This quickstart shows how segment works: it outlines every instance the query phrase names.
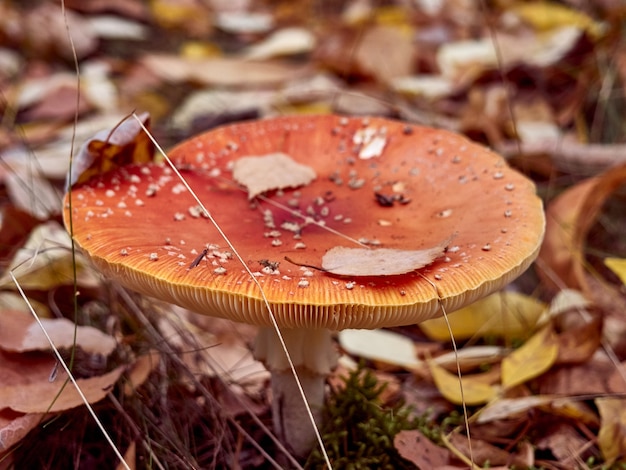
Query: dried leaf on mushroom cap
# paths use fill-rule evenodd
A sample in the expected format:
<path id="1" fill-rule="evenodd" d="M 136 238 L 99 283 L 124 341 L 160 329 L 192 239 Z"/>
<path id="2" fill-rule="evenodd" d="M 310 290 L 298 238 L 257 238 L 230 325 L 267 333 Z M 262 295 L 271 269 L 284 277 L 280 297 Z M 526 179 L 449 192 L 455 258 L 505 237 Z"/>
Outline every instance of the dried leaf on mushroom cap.
<path id="1" fill-rule="evenodd" d="M 419 269 L 430 264 L 436 259 L 443 255 L 450 239 L 448 239 L 442 243 L 433 247 L 420 250 L 407 250 L 383 248 L 351 248 L 342 246 L 334 247 L 327 251 L 322 258 L 322 268 L 327 272 L 339 275 L 362 276 L 384 276 L 405 274 Z"/>
<path id="2" fill-rule="evenodd" d="M 234 179 L 248 189 L 248 195 L 250 200 L 258 195 L 270 190 L 299 187 L 308 184 L 316 178 L 316 173 L 314 169 L 306 165 L 297 162 L 288 155 L 281 153 L 273 153 L 262 156 L 245 156 L 234 161 L 233 174 Z"/>

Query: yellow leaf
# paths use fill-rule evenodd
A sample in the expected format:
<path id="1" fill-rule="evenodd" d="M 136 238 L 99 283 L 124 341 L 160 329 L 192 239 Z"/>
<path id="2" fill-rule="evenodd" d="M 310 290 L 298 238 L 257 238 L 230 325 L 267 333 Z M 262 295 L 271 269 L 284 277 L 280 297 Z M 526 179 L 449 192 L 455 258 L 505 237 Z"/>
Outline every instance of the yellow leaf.
<path id="1" fill-rule="evenodd" d="M 487 403 L 496 397 L 497 391 L 495 387 L 481 380 L 480 376 L 465 376 L 459 379 L 458 375 L 450 373 L 433 361 L 429 361 L 429 367 L 435 384 L 443 397 L 454 404 L 477 405 Z"/>
<path id="2" fill-rule="evenodd" d="M 625 432 L 626 426 L 626 399 L 620 398 L 597 398 L 595 402 L 598 408 L 601 418 L 601 425 L 598 437 L 598 443 L 606 464 L 609 465 L 618 457 L 626 453 L 626 436 Z"/>
<path id="3" fill-rule="evenodd" d="M 556 360 L 558 355 L 558 339 L 554 333 L 551 326 L 549 325 L 539 331 L 522 346 L 514 351 L 502 361 L 502 385 L 507 388 L 514 387 L 542 374 L 550 368 Z"/>
<path id="4" fill-rule="evenodd" d="M 546 306 L 534 298 L 515 292 L 499 292 L 491 295 L 457 311 L 448 314 L 448 318 L 454 338 L 458 340 L 466 339 L 475 336 L 498 336 L 508 339 L 524 337 L 533 329 Z M 450 335 L 444 317 L 425 321 L 420 324 L 420 328 L 429 338 L 441 341 L 450 340 Z"/>
<path id="5" fill-rule="evenodd" d="M 522 3 L 515 6 L 510 10 L 537 29 L 542 31 L 569 26 L 577 27 L 584 30 L 596 40 L 604 33 L 605 27 L 602 23 L 597 22 L 587 15 L 581 12 L 559 4 L 541 1 L 543 2 Z"/>
<path id="6" fill-rule="evenodd" d="M 626 259 L 614 258 L 606 258 L 603 263 L 616 274 L 624 285 L 626 285 Z"/>

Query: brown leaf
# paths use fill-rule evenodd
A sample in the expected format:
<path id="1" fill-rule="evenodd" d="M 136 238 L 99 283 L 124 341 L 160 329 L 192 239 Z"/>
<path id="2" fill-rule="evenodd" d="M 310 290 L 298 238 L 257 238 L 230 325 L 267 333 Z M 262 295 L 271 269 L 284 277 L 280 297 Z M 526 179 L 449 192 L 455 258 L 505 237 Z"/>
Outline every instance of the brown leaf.
<path id="1" fill-rule="evenodd" d="M 595 352 L 601 344 L 603 323 L 601 314 L 598 312 L 593 313 L 587 312 L 589 320 L 568 329 L 558 334 L 558 356 L 556 360 L 556 364 L 581 363 L 589 359 Z M 571 312 L 571 315 L 579 316 L 579 312 Z"/>
<path id="2" fill-rule="evenodd" d="M 600 289 L 591 288 L 586 273 L 584 254 L 587 236 L 604 204 L 614 191 L 626 183 L 626 164 L 622 164 L 597 177 L 588 179 L 568 189 L 548 205 L 546 216 L 546 235 L 539 256 L 540 262 L 538 271 L 546 286 L 558 289 L 564 286 L 583 291 L 587 297 L 595 300 L 602 306 L 603 295 L 609 295 L 614 298 L 620 297 L 614 288 L 606 283 L 601 283 Z M 562 283 L 557 287 L 554 282 L 555 277 Z"/>
<path id="3" fill-rule="evenodd" d="M 86 181 L 95 175 L 103 173 L 127 164 L 136 163 L 145 163 L 153 160 L 153 144 L 134 117 L 129 117 L 114 128 L 101 131 L 83 144 L 79 152 L 74 158 L 68 187 Z M 149 130 L 150 119 L 147 112 L 137 116 Z"/>
<path id="4" fill-rule="evenodd" d="M 421 268 L 430 264 L 443 255 L 450 239 L 434 247 L 418 250 L 405 250 L 382 248 L 369 249 L 365 248 L 334 247 L 327 251 L 322 258 L 322 269 L 328 272 L 339 275 L 356 276 L 384 276 L 404 274 Z"/>
<path id="5" fill-rule="evenodd" d="M 234 180 L 248 188 L 248 196 L 250 200 L 258 195 L 271 190 L 300 187 L 308 184 L 316 178 L 315 169 L 297 162 L 288 155 L 281 153 L 274 153 L 262 156 L 248 156 L 239 158 L 234 162 L 233 173 Z"/>
<path id="6" fill-rule="evenodd" d="M 534 463 L 528 460 L 528 457 L 523 455 L 517 455 L 508 451 L 503 450 L 481 439 L 471 438 L 472 455 L 475 463 L 482 466 L 488 463 L 492 469 L 496 465 L 518 466 L 525 469 Z M 469 458 L 470 454 L 468 441 L 467 437 L 456 433 L 452 433 L 449 438 L 450 442 L 454 446 L 464 455 Z"/>
<path id="7" fill-rule="evenodd" d="M 63 371 L 59 372 L 54 380 L 50 380 L 51 374 L 56 366 L 56 360 L 49 356 L 39 355 L 11 354 L 0 351 L 0 409 L 8 408 L 23 413 L 43 413 L 67 410 L 82 405 L 83 401 L 73 385 L 66 381 L 66 376 Z M 94 403 L 104 398 L 111 388 L 117 381 L 124 370 L 123 365 L 103 375 L 85 379 L 78 379 L 77 383 L 89 403 Z"/>
<path id="8" fill-rule="evenodd" d="M 394 438 L 394 446 L 398 452 L 404 459 L 408 460 L 423 470 L 434 469 L 447 464 L 449 460 L 449 451 L 435 444 L 427 438 L 418 430 L 411 430 L 409 431 L 400 431 Z"/>
<path id="9" fill-rule="evenodd" d="M 26 241 L 30 233 L 40 221 L 28 213 L 19 209 L 12 205 L 8 204 L 2 207 L 0 221 L 0 259 L 9 259 L 13 257 L 16 252 Z"/>
<path id="10" fill-rule="evenodd" d="M 556 367 L 546 373 L 538 379 L 539 391 L 540 394 L 555 394 L 572 395 L 595 394 L 604 394 L 612 392 L 607 385 L 607 379 L 615 370 L 615 366 L 604 356 L 596 354 L 589 361 L 573 366 L 566 366 Z"/>
<path id="11" fill-rule="evenodd" d="M 0 410 L 0 452 L 5 451 L 20 441 L 33 429 L 41 422 L 45 415 L 42 413 L 36 413 L 24 414 L 8 409 Z"/>
<path id="12" fill-rule="evenodd" d="M 583 438 L 572 424 L 564 422 L 560 422 L 559 424 L 551 428 L 549 433 L 541 438 L 537 442 L 537 448 L 544 450 L 550 450 L 564 468 L 576 468 L 575 464 L 577 455 L 587 445 L 587 439 Z"/>
<path id="13" fill-rule="evenodd" d="M 115 339 L 90 326 L 77 326 L 72 322 L 64 318 L 52 319 L 44 318 L 40 320 L 45 330 L 57 348 L 70 348 L 74 346 L 80 346 L 86 353 L 108 356 L 116 347 Z M 6 351 L 15 352 L 21 352 L 41 350 L 50 350 L 50 345 L 40 326 L 31 315 L 13 311 L 4 311 L 0 323 L 0 348 Z"/>

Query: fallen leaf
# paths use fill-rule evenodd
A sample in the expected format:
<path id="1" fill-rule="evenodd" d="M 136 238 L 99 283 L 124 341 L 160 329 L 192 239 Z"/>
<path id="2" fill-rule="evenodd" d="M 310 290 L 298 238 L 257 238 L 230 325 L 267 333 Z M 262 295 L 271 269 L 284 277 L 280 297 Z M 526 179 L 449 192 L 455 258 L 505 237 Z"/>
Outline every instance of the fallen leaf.
<path id="1" fill-rule="evenodd" d="M 41 221 L 34 217 L 30 211 L 23 211 L 10 204 L 7 204 L 2 207 L 0 215 L 0 259 L 10 259 L 15 253 L 26 241 L 31 232 Z"/>
<path id="2" fill-rule="evenodd" d="M 58 348 L 70 348 L 74 346 L 79 346 L 87 353 L 107 356 L 116 348 L 116 342 L 114 338 L 90 326 L 77 326 L 69 320 L 64 318 L 49 319 L 43 318 L 41 322 L 43 327 L 54 344 Z M 30 314 L 12 311 L 3 311 L 0 332 L 0 349 L 11 352 L 23 352 L 41 350 L 50 350 L 50 345 L 40 326 Z"/>
<path id="3" fill-rule="evenodd" d="M 609 258 L 604 259 L 604 264 L 616 274 L 619 278 L 622 284 L 626 285 L 626 259 L 616 258 Z"/>
<path id="4" fill-rule="evenodd" d="M 598 444 L 604 458 L 605 465 L 609 465 L 615 461 L 618 457 L 626 455 L 626 399 L 622 398 L 616 398 L 605 397 L 594 399 L 601 418 L 601 426 L 598 435 Z"/>
<path id="5" fill-rule="evenodd" d="M 537 442 L 537 448 L 543 450 L 549 450 L 556 457 L 563 468 L 575 468 L 577 460 L 579 462 L 580 456 L 577 454 L 584 449 L 587 443 L 587 439 L 581 436 L 579 430 L 571 423 L 560 422 L 551 427 L 548 434 L 540 438 Z"/>
<path id="6" fill-rule="evenodd" d="M 501 362 L 499 361 L 508 354 L 508 349 L 502 347 L 481 345 L 483 346 L 465 346 L 457 351 L 451 351 L 431 359 L 437 364 L 451 371 L 457 371 L 457 366 L 462 372 L 465 370 L 473 370 L 477 367 Z"/>
<path id="7" fill-rule="evenodd" d="M 38 426 L 46 415 L 43 413 L 32 413 L 26 414 L 17 412 L 10 409 L 4 409 L 0 411 L 0 452 L 5 451 L 22 440 L 31 430 Z M 4 455 L 1 459 L 4 460 Z"/>
<path id="8" fill-rule="evenodd" d="M 255 61 L 239 58 L 225 57 L 201 59 L 187 58 L 165 55 L 149 55 L 139 60 L 151 71 L 165 80 L 176 83 L 189 81 L 203 84 L 209 86 L 246 86 L 246 87 L 277 84 L 304 77 L 309 74 L 310 69 L 306 66 L 296 66 L 279 62 L 261 61 Z"/>
<path id="9" fill-rule="evenodd" d="M 400 455 L 405 459 L 411 462 L 421 469 L 426 470 L 435 469 L 448 463 L 450 454 L 448 450 L 435 444 L 427 438 L 418 430 L 405 430 L 398 433 L 394 438 L 394 446 Z"/>
<path id="10" fill-rule="evenodd" d="M 376 330 L 363 330 L 347 329 L 339 332 L 338 337 L 340 347 L 350 354 L 366 359 L 411 369 L 420 365 L 422 363 L 417 358 L 414 343 L 407 337 L 391 331 L 378 329 Z"/>
<path id="11" fill-rule="evenodd" d="M 489 402 L 497 396 L 497 388 L 483 381 L 479 375 L 465 375 L 460 378 L 455 374 L 449 372 L 431 360 L 428 363 L 434 382 L 441 394 L 450 402 L 458 405 L 465 404 L 470 406 L 483 404 Z"/>
<path id="12" fill-rule="evenodd" d="M 258 195 L 267 191 L 288 188 L 293 188 L 309 184 L 317 176 L 313 168 L 295 161 L 288 155 L 281 153 L 275 153 L 262 156 L 246 156 L 235 160 L 233 170 L 233 178 L 248 189 L 248 196 L 250 200 Z"/>
<path id="13" fill-rule="evenodd" d="M 311 51 L 315 45 L 316 38 L 309 30 L 299 27 L 290 27 L 276 31 L 264 40 L 249 47 L 244 54 L 248 58 L 257 60 L 290 55 L 299 54 Z"/>
<path id="14" fill-rule="evenodd" d="M 554 401 L 557 397 L 544 395 L 540 396 L 526 396 L 518 398 L 501 398 L 494 402 L 488 405 L 480 411 L 476 423 L 481 424 L 488 423 L 493 421 L 511 418 L 540 406 L 548 405 Z"/>
<path id="15" fill-rule="evenodd" d="M 550 369 L 557 359 L 559 350 L 558 339 L 554 333 L 551 326 L 548 325 L 540 330 L 520 347 L 514 351 L 502 361 L 502 385 L 506 388 L 511 388 L 538 376 Z"/>
<path id="16" fill-rule="evenodd" d="M 510 6 L 510 11 L 520 17 L 526 22 L 530 24 L 539 30 L 546 30 L 568 26 L 575 26 L 583 29 L 596 39 L 600 37 L 606 29 L 606 26 L 594 20 L 582 11 L 552 2 L 533 2 L 531 3 L 520 3 Z"/>
<path id="17" fill-rule="evenodd" d="M 127 372 L 127 380 L 123 382 L 124 391 L 125 396 L 131 396 L 136 390 L 139 387 L 146 381 L 150 374 L 160 363 L 160 356 L 158 351 L 151 351 L 139 357 Z"/>
<path id="18" fill-rule="evenodd" d="M 587 311 L 584 317 L 578 312 L 569 312 L 564 314 L 573 318 L 576 322 L 570 322 L 569 326 L 564 322 L 565 329 L 559 332 L 558 337 L 558 356 L 555 364 L 570 364 L 586 362 L 597 350 L 601 346 L 603 325 L 602 316 L 599 312 Z M 566 320 L 562 318 L 559 320 Z"/>
<path id="19" fill-rule="evenodd" d="M 52 216 L 60 214 L 62 196 L 61 192 L 50 183 L 50 181 L 40 175 L 39 170 L 25 165 L 21 165 L 13 168 L 5 177 L 5 184 L 11 200 L 15 207 L 32 215 L 33 217 L 44 220 Z"/>
<path id="20" fill-rule="evenodd" d="M 545 395 L 557 394 L 578 395 L 598 395 L 612 393 L 626 393 L 626 382 L 622 381 L 609 382 L 607 379 L 616 371 L 616 367 L 605 354 L 596 353 L 592 358 L 581 364 L 554 367 L 543 375 L 537 381 L 538 389 L 538 393 Z M 612 385 L 617 386 L 621 386 L 621 389 L 611 390 Z"/>
<path id="21" fill-rule="evenodd" d="M 621 164 L 596 177 L 585 180 L 562 193 L 548 205 L 546 213 L 546 233 L 539 257 L 542 263 L 537 266 L 544 285 L 557 290 L 563 289 L 563 285 L 583 292 L 587 298 L 593 299 L 603 306 L 603 296 L 618 298 L 619 294 L 612 286 L 605 282 L 600 284 L 601 289 L 592 289 L 586 275 L 585 254 L 586 239 L 602 207 L 610 196 L 626 182 L 626 164 Z M 554 279 L 559 279 L 559 286 L 555 284 Z"/>
<path id="22" fill-rule="evenodd" d="M 519 454 L 505 450 L 495 446 L 484 440 L 475 438 L 471 438 L 471 452 L 467 437 L 457 433 L 452 433 L 449 437 L 450 443 L 459 451 L 468 458 L 472 456 L 476 464 L 482 466 L 488 465 L 492 470 L 495 466 L 504 465 L 508 468 L 512 467 L 527 468 L 533 465 L 532 456 L 530 460 L 521 452 Z"/>
<path id="23" fill-rule="evenodd" d="M 74 273 L 78 274 L 76 282 L 83 286 L 98 286 L 98 281 L 94 274 L 87 267 L 87 263 L 83 256 L 78 253 L 72 258 L 70 239 L 66 231 L 56 222 L 51 221 L 37 226 L 31 233 L 26 243 L 18 250 L 0 279 L 0 286 L 5 287 L 16 288 L 10 274 L 11 270 L 23 289 L 33 289 L 48 290 L 63 284 L 74 284 Z"/>
<path id="24" fill-rule="evenodd" d="M 106 172 L 127 164 L 136 163 L 136 164 L 149 162 L 153 161 L 153 145 L 149 138 L 135 118 L 131 116 L 112 129 L 101 130 L 83 144 L 78 154 L 74 157 L 71 172 L 67 186 L 70 187 L 88 180 L 93 176 Z M 150 124 L 149 116 L 146 112 L 137 117 L 148 129 Z"/>
<path id="25" fill-rule="evenodd" d="M 411 34 L 406 34 L 395 27 L 383 25 L 376 25 L 366 29 L 355 45 L 355 49 L 348 57 L 352 56 L 357 68 L 364 74 L 375 78 L 381 82 L 387 84 L 397 77 L 408 76 L 413 72 L 413 62 L 415 50 Z"/>
<path id="26" fill-rule="evenodd" d="M 420 250 L 406 250 L 382 248 L 369 249 L 365 248 L 334 247 L 328 250 L 322 257 L 322 270 L 333 274 L 351 276 L 384 276 L 405 274 L 419 269 L 430 264 L 435 260 L 443 255 L 450 239 L 434 247 Z"/>
<path id="27" fill-rule="evenodd" d="M 532 331 L 546 306 L 535 298 L 513 291 L 502 291 L 490 295 L 468 306 L 448 314 L 447 316 L 453 336 L 456 340 L 462 340 L 474 337 L 498 336 L 507 339 L 524 338 Z M 450 332 L 444 317 L 423 321 L 418 327 L 430 338 L 439 341 L 450 341 Z"/>
<path id="28" fill-rule="evenodd" d="M 51 373 L 56 367 L 56 359 L 49 356 L 37 355 L 12 354 L 0 351 L 0 409 L 8 408 L 23 413 L 43 413 L 67 410 L 85 404 L 72 383 L 66 381 L 66 373 L 61 369 L 54 380 L 50 381 Z M 104 398 L 111 388 L 117 381 L 126 367 L 121 366 L 103 375 L 84 379 L 77 379 L 77 383 L 89 403 L 94 403 Z"/>

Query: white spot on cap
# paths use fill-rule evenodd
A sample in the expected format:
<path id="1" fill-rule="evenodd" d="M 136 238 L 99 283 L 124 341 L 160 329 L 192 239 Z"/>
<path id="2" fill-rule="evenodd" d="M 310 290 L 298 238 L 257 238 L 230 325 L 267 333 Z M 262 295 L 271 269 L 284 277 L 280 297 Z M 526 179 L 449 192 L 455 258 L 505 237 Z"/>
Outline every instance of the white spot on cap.
<path id="1" fill-rule="evenodd" d="M 348 281 L 350 282 L 346 282 L 345 285 L 346 289 L 351 290 L 355 287 L 356 283 L 353 281 Z"/>
<path id="2" fill-rule="evenodd" d="M 105 195 L 110 198 L 115 196 L 115 191 L 111 189 L 107 189 L 109 190 L 106 190 Z"/>
<path id="3" fill-rule="evenodd" d="M 215 269 L 214 270 L 213 272 L 218 275 L 224 275 L 226 272 L 227 271 L 225 267 L 220 266 Z"/>
<path id="4" fill-rule="evenodd" d="M 151 261 L 155 261 L 158 260 L 158 254 L 156 252 L 152 252 L 151 254 L 150 252 L 149 258 Z"/>
<path id="5" fill-rule="evenodd" d="M 308 287 L 310 283 L 309 282 L 308 280 L 303 279 L 298 282 L 298 287 L 303 288 L 304 288 Z"/>

